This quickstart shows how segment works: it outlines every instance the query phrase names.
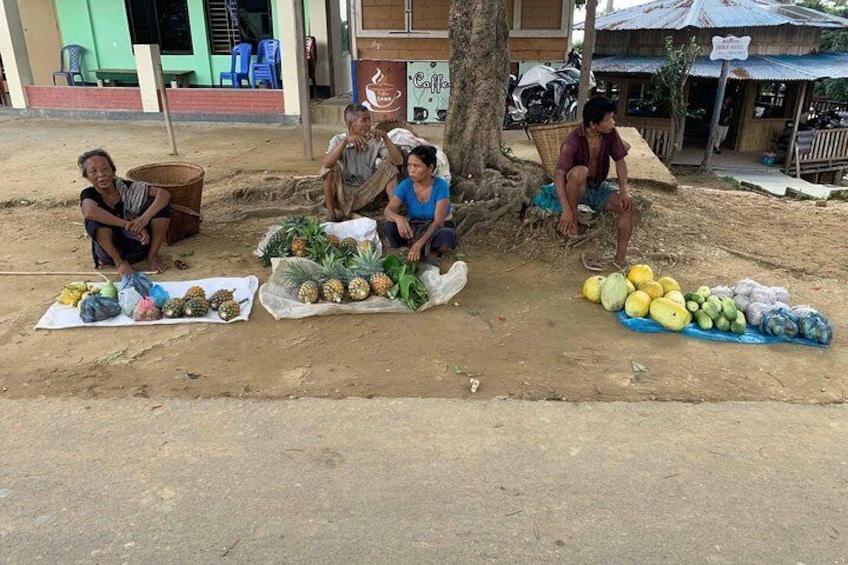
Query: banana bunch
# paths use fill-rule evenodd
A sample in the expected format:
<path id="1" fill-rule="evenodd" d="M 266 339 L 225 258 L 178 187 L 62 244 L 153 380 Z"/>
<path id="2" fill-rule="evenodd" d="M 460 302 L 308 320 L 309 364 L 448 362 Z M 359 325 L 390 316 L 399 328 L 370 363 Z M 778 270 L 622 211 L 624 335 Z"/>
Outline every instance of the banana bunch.
<path id="1" fill-rule="evenodd" d="M 56 299 L 58 303 L 73 307 L 78 307 L 82 300 L 91 294 L 99 293 L 100 288 L 94 284 L 89 282 L 72 282 L 62 288 L 60 294 Z"/>

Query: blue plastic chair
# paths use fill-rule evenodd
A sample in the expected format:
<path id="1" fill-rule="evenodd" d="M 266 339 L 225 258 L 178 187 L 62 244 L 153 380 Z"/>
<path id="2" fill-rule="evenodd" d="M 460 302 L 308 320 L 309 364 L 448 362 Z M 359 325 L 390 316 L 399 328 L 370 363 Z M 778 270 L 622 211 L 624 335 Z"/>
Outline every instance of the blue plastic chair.
<path id="1" fill-rule="evenodd" d="M 81 45 L 71 44 L 62 47 L 60 51 L 60 71 L 54 72 L 52 78 L 54 86 L 56 86 L 56 76 L 64 76 L 69 86 L 77 86 L 75 77 L 79 77 L 81 87 L 86 85 L 82 72 L 81 62 L 84 49 Z M 67 67 L 66 64 L 66 53 L 67 55 Z"/>
<path id="2" fill-rule="evenodd" d="M 280 44 L 279 40 L 273 39 L 266 39 L 259 42 L 257 50 L 257 61 L 251 64 L 250 71 L 250 81 L 253 88 L 260 82 L 270 82 L 273 88 L 277 89 L 281 88 L 277 68 L 280 61 Z"/>
<path id="3" fill-rule="evenodd" d="M 225 80 L 229 80 L 233 88 L 240 88 L 242 80 L 250 84 L 250 78 L 249 71 L 251 63 L 252 47 L 250 43 L 240 43 L 233 48 L 231 52 L 231 70 L 228 72 L 221 72 L 219 78 L 219 86 L 222 87 Z"/>

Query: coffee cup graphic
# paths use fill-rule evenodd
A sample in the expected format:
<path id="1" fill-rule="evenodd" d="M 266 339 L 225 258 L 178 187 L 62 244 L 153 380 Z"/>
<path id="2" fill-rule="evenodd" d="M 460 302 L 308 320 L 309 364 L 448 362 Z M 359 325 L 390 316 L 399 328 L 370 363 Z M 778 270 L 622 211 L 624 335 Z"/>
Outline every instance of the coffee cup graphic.
<path id="1" fill-rule="evenodd" d="M 372 83 L 365 86 L 366 96 L 371 105 L 375 108 L 390 108 L 401 95 L 401 91 L 391 84 L 387 83 Z"/>
<path id="2" fill-rule="evenodd" d="M 429 113 L 427 108 L 419 107 L 413 107 L 413 117 L 415 121 L 424 121 L 428 119 Z"/>
<path id="3" fill-rule="evenodd" d="M 447 116 L 447 110 L 445 109 L 438 109 L 437 112 L 437 119 L 440 121 L 445 121 L 445 120 Z"/>

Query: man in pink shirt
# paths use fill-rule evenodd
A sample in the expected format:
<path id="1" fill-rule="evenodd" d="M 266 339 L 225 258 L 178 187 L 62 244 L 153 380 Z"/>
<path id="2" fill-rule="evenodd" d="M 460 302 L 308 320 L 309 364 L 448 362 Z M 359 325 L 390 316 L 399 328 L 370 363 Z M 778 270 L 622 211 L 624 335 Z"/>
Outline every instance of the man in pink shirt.
<path id="1" fill-rule="evenodd" d="M 596 212 L 613 211 L 618 214 L 617 229 L 617 243 L 614 265 L 619 268 L 625 268 L 627 246 L 634 228 L 633 203 L 627 184 L 628 174 L 625 159 L 629 147 L 620 137 L 615 128 L 614 113 L 615 107 L 607 97 L 595 96 L 588 100 L 583 110 L 583 124 L 574 129 L 563 142 L 555 173 L 555 185 L 563 213 L 558 221 L 558 230 L 567 236 L 577 235 L 577 208 L 579 204 L 587 205 Z M 607 180 L 611 157 L 615 163 L 618 188 Z"/>

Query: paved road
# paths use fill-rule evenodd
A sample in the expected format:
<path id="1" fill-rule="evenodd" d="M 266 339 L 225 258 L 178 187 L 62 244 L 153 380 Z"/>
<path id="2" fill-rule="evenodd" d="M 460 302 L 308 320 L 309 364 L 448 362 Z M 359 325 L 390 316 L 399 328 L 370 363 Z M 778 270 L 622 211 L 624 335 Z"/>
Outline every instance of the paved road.
<path id="1" fill-rule="evenodd" d="M 588 404 L 433 400 L 300 400 L 296 401 L 51 400 L 0 400 L 2 465 L 0 469 L 0 563 L 480 563 L 845 563 L 848 558 L 848 413 L 844 406 L 821 407 L 762 403 L 693 405 L 666 403 Z"/>

